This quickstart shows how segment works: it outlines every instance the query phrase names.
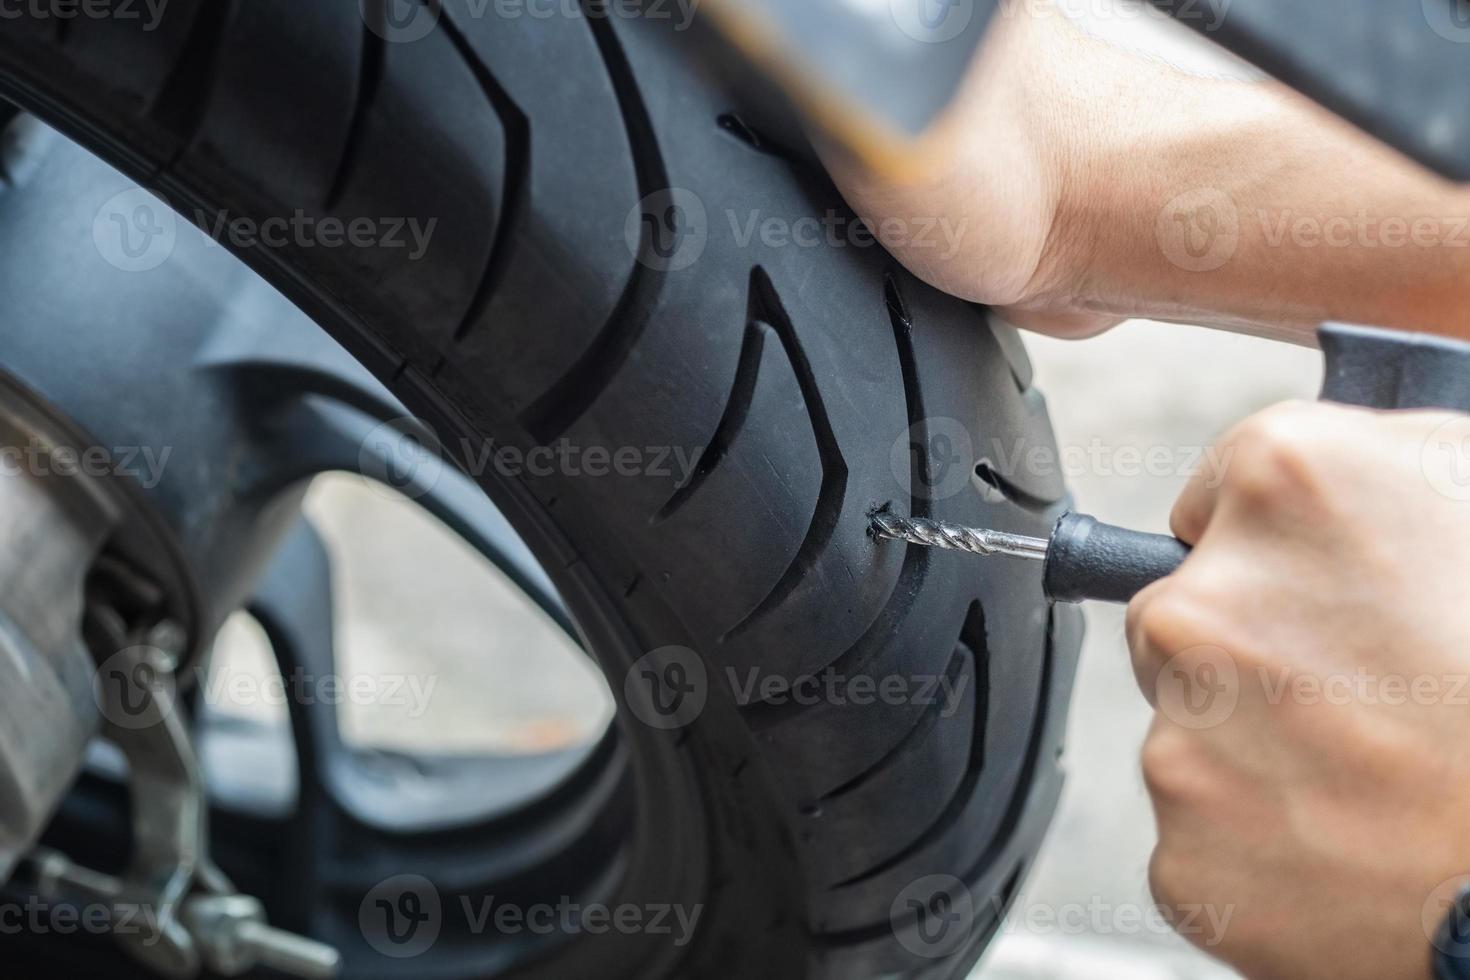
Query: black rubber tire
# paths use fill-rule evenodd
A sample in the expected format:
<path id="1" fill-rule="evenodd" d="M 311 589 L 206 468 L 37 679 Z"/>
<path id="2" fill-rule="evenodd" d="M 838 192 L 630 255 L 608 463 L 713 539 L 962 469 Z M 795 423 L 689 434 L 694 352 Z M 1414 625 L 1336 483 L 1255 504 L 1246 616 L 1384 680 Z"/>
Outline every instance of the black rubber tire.
<path id="1" fill-rule="evenodd" d="M 743 100 L 699 71 L 670 19 L 648 16 L 477 17 L 459 0 L 422 8 L 433 27 L 412 41 L 347 0 L 171 0 L 154 30 L 147 18 L 8 19 L 0 36 L 0 90 L 158 193 L 187 216 L 433 218 L 438 224 L 422 261 L 394 247 L 241 247 L 238 254 L 353 351 L 463 458 L 485 439 L 524 452 L 565 439 L 577 447 L 667 447 L 703 457 L 689 482 L 665 470 L 636 477 L 484 473 L 484 484 L 552 572 L 617 695 L 638 818 L 609 901 L 702 905 L 695 941 L 677 948 L 660 935 L 576 935 L 516 972 L 547 977 L 961 977 L 981 952 L 1039 843 L 1059 791 L 1062 728 L 1081 630 L 1074 610 L 1046 606 L 1036 567 L 907 549 L 871 538 L 866 517 L 879 508 L 1044 534 L 1066 503 L 1049 424 L 1019 337 L 905 275 L 879 248 L 779 246 L 739 234 L 751 217 L 851 216 L 821 170 L 763 139 Z M 696 651 L 703 707 L 673 728 L 638 721 L 645 654 L 672 646 Z M 867 705 L 855 690 L 810 704 L 740 699 L 751 672 L 783 678 L 903 678 L 913 696 Z M 354 966 L 349 976 L 438 975 L 425 959 Z M 957 704 L 933 703 L 915 687 L 931 676 L 965 686 Z M 682 214 L 672 256 L 648 229 Z M 636 258 L 624 239 L 628 224 L 643 228 Z"/>

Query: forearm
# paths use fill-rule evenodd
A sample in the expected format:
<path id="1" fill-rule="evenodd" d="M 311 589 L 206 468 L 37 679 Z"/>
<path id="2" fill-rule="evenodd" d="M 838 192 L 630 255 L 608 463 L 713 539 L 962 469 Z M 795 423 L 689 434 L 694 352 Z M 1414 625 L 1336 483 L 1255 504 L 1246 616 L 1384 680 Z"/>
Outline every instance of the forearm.
<path id="1" fill-rule="evenodd" d="M 1043 301 L 1047 289 L 1058 291 L 1052 298 L 1111 314 L 1181 320 L 1304 338 L 1321 321 L 1335 319 L 1470 335 L 1470 204 L 1464 191 L 1422 170 L 1277 84 L 1222 81 L 1183 76 L 1164 65 L 1119 65 L 1131 79 L 1116 101 L 1096 106 L 1092 132 L 1081 134 L 1083 149 L 1072 158 L 1090 160 L 1068 176 L 1057 224 L 1061 249 L 1046 269 L 1057 277 L 1033 283 Z M 1136 60 L 1116 50 L 1099 57 Z"/>
<path id="2" fill-rule="evenodd" d="M 1470 201 L 1464 191 L 1428 174 L 1276 84 L 1197 78 L 1086 36 L 1057 12 L 1028 2 L 1000 15 L 960 100 L 944 121 L 952 149 L 943 166 L 916 184 L 893 185 L 839 163 L 834 170 L 857 210 L 872 220 L 943 213 L 966 229 L 959 250 L 950 255 L 897 251 L 906 264 L 941 288 L 1067 328 L 1068 319 L 1138 316 L 1184 320 L 1305 339 L 1322 319 L 1341 319 L 1470 335 Z"/>

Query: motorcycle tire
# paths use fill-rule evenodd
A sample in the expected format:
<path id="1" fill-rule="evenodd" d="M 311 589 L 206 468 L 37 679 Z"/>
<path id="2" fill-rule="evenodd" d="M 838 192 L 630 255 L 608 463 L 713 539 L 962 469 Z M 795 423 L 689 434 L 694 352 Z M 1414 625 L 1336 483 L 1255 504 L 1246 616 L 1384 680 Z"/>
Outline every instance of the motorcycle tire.
<path id="1" fill-rule="evenodd" d="M 362 897 L 415 865 L 365 861 L 337 912 L 318 912 L 311 930 L 344 948 L 346 977 L 449 976 L 434 958 L 449 949 L 484 949 L 475 974 L 553 977 L 963 977 L 991 939 L 1039 845 L 1059 792 L 1064 719 L 1081 631 L 1075 610 L 1048 605 L 1031 563 L 989 562 L 874 540 L 868 518 L 879 509 L 1044 535 L 1068 504 L 1048 418 L 1019 337 L 975 307 L 922 285 L 870 241 L 807 150 L 771 140 L 759 107 L 692 57 L 676 16 L 622 16 L 592 0 L 544 17 L 461 0 L 392 5 L 286 0 L 172 0 L 160 8 L 119 0 L 102 16 L 54 17 L 36 4 L 0 26 L 0 93 L 82 144 L 221 240 L 352 352 L 433 429 L 443 451 L 475 474 L 551 574 L 619 703 L 614 747 L 597 755 L 600 772 L 530 807 L 493 867 L 450 867 L 432 875 L 444 921 L 437 945 L 411 960 L 384 956 L 362 941 Z M 589 895 L 608 906 L 699 910 L 685 943 L 659 931 L 577 928 L 535 942 L 455 925 L 462 899 L 495 894 L 524 904 Z M 119 231 L 146 252 L 154 225 L 125 216 Z M 270 240 L 235 233 L 274 220 L 294 230 Z M 326 242 L 329 219 L 376 235 Z"/>

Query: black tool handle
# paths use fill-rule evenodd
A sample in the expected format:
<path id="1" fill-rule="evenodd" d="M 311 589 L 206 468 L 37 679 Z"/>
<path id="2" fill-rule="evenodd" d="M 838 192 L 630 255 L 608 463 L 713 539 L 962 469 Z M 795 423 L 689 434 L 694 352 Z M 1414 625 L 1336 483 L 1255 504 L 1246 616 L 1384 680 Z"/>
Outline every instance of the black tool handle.
<path id="1" fill-rule="evenodd" d="M 1375 409 L 1436 409 L 1470 412 L 1470 344 L 1441 337 L 1330 323 L 1320 329 L 1319 339 L 1327 363 L 1321 400 Z"/>
<path id="2" fill-rule="evenodd" d="M 1318 334 L 1327 364 L 1321 400 L 1374 409 L 1439 409 L 1470 412 L 1470 344 L 1440 337 L 1329 323 Z M 1147 585 L 1176 571 L 1190 551 L 1188 546 L 1174 538 L 1105 525 L 1086 515 L 1066 514 L 1052 532 L 1043 585 L 1050 598 L 1060 602 L 1100 601 L 1126 603 Z"/>
<path id="3" fill-rule="evenodd" d="M 1100 601 L 1126 603 L 1146 586 L 1174 572 L 1189 554 L 1190 548 L 1178 539 L 1165 535 L 1149 534 L 1104 524 L 1089 516 L 1069 513 L 1063 516 L 1053 531 L 1044 576 L 1044 587 L 1050 598 L 1060 602 Z"/>

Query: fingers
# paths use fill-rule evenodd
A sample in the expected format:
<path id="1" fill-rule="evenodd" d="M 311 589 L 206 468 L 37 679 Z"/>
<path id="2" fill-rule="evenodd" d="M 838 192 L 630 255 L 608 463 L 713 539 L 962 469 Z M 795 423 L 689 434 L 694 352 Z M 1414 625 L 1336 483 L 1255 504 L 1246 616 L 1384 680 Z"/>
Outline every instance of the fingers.
<path id="1" fill-rule="evenodd" d="M 1232 428 L 1211 450 L 1210 465 L 1201 467 L 1193 475 L 1173 507 L 1170 521 L 1172 533 L 1188 544 L 1198 545 L 1216 514 L 1222 497 L 1235 489 L 1252 489 L 1281 475 L 1281 470 L 1289 468 L 1325 427 L 1338 424 L 1332 417 L 1345 409 L 1311 402 L 1289 401 L 1267 408 Z"/>
<path id="2" fill-rule="evenodd" d="M 1190 676 L 1199 670 L 1201 660 L 1209 660 L 1218 649 L 1219 633 L 1210 626 L 1215 617 L 1201 591 L 1191 584 L 1167 579 L 1156 583 L 1139 593 L 1128 607 L 1126 625 L 1127 637 L 1136 681 L 1144 698 L 1156 709 L 1160 709 L 1160 696 L 1174 672 Z"/>

